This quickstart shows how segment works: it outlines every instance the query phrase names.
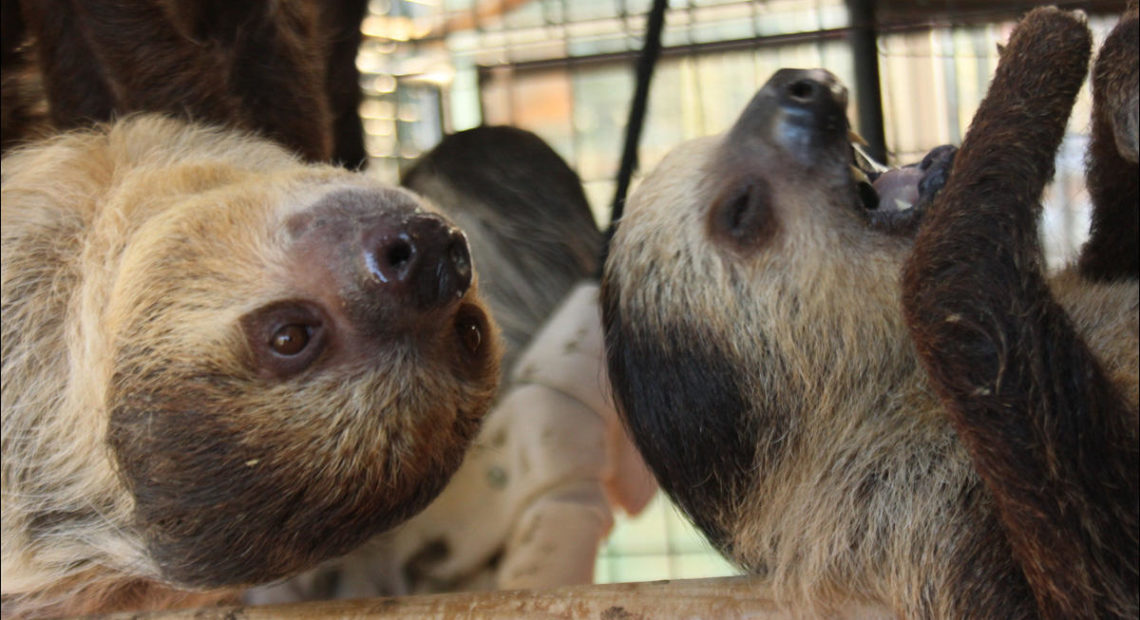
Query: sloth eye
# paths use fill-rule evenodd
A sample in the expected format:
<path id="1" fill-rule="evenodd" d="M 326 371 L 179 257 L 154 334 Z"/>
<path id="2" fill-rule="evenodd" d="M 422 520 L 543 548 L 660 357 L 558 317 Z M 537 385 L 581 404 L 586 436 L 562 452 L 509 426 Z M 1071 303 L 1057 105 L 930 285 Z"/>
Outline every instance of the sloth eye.
<path id="1" fill-rule="evenodd" d="M 482 331 L 477 322 L 473 319 L 459 319 L 456 324 L 456 329 L 463 343 L 471 353 L 477 352 L 482 343 Z"/>
<path id="2" fill-rule="evenodd" d="M 294 356 L 302 352 L 309 343 L 310 337 L 310 328 L 304 325 L 296 324 L 291 324 L 282 327 L 275 332 L 269 344 L 275 353 L 285 356 Z"/>
<path id="3" fill-rule="evenodd" d="M 285 379 L 302 372 L 319 360 L 332 339 L 331 326 L 324 311 L 319 305 L 303 300 L 286 300 L 271 304 L 250 312 L 241 319 L 241 325 L 248 340 L 253 369 L 260 375 L 267 378 Z"/>

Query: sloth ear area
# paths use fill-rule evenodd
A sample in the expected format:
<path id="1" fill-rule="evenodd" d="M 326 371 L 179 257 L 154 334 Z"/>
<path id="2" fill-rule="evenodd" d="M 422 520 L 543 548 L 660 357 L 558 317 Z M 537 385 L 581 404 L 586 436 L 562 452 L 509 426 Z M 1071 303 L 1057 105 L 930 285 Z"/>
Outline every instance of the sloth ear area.
<path id="1" fill-rule="evenodd" d="M 769 184 L 763 178 L 750 178 L 725 184 L 712 203 L 708 215 L 708 223 L 709 233 L 713 240 L 734 250 L 742 252 L 751 252 L 763 246 L 776 230 L 777 224 L 773 206 L 773 193 Z"/>

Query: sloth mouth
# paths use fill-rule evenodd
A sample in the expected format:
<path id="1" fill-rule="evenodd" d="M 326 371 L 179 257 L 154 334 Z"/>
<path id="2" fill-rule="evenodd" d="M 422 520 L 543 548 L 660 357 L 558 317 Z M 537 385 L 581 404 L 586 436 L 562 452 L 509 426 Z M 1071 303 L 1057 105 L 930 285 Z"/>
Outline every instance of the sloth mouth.
<path id="1" fill-rule="evenodd" d="M 874 182 L 884 173 L 890 169 L 874 160 L 862 149 L 861 140 L 856 134 L 848 133 L 851 139 L 850 148 L 851 162 L 850 167 L 855 183 L 855 198 L 859 206 L 866 211 L 874 211 L 878 209 L 880 200 L 878 191 L 874 188 Z"/>
<path id="2" fill-rule="evenodd" d="M 912 235 L 916 232 L 924 217 L 926 210 L 947 181 L 957 147 L 947 145 L 939 146 L 929 152 L 920 163 L 896 168 L 888 168 L 877 163 L 864 152 L 857 142 L 852 142 L 852 161 L 851 168 L 854 181 L 854 195 L 852 201 L 861 217 L 865 220 L 870 228 L 891 234 Z"/>

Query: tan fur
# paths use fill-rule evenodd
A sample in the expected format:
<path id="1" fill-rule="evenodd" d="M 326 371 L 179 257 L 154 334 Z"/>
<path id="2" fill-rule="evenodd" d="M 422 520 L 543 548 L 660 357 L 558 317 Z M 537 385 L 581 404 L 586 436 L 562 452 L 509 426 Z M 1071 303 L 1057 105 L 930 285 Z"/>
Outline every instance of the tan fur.
<path id="1" fill-rule="evenodd" d="M 899 302 L 900 271 L 911 244 L 906 238 L 870 234 L 851 209 L 832 203 L 825 178 L 808 181 L 789 175 L 773 188 L 778 231 L 753 253 L 740 253 L 709 238 L 710 180 L 718 176 L 716 149 L 723 137 L 710 137 L 679 146 L 638 187 L 616 232 L 607 270 L 622 316 L 631 317 L 631 328 L 647 338 L 700 326 L 700 338 L 716 341 L 749 387 L 757 416 L 774 402 L 787 408 L 785 435 L 758 440 L 755 481 L 742 503 L 721 514 L 720 526 L 735 534 L 731 542 L 736 560 L 768 577 L 774 597 L 791 607 L 823 614 L 858 598 L 886 603 L 905 617 L 960 615 L 950 601 L 929 599 L 956 579 L 955 555 L 977 542 L 977 528 L 999 528 L 982 499 L 981 512 L 964 508 L 962 497 L 981 484 L 926 379 L 909 338 Z M 1106 363 L 1114 379 L 1135 406 L 1137 399 L 1137 284 L 1090 285 L 1067 272 L 1054 278 L 1054 288 L 1089 343 Z"/>
<path id="2" fill-rule="evenodd" d="M 238 134 L 198 128 L 146 115 L 95 131 L 67 134 L 5 157 L 3 168 L 3 586 L 5 614 L 73 614 L 119 608 L 124 598 L 147 607 L 162 606 L 189 594 L 162 594 L 164 577 L 150 555 L 133 518 L 134 503 L 107 443 L 110 389 L 174 367 L 208 367 L 221 374 L 243 375 L 246 346 L 236 324 L 242 315 L 274 300 L 313 293 L 327 303 L 342 303 L 321 286 L 318 268 L 303 268 L 287 250 L 284 221 L 331 193 L 351 188 L 381 192 L 401 192 L 333 167 L 304 165 L 278 146 Z M 304 383 L 282 382 L 270 390 L 246 393 L 232 420 L 253 437 L 269 437 L 275 452 L 263 454 L 253 445 L 246 465 L 293 477 L 313 504 L 297 510 L 319 510 L 321 501 L 335 502 L 338 481 L 362 474 L 401 494 L 440 468 L 454 468 L 494 390 L 493 367 L 468 381 L 454 374 L 439 342 L 426 356 L 401 345 L 369 353 L 370 359 L 350 360 Z M 185 386 L 188 400 L 213 388 L 205 384 Z M 98 519 L 68 520 L 69 513 L 96 514 Z M 473 285 L 464 303 L 475 303 Z M 494 333 L 483 335 L 492 348 Z"/>

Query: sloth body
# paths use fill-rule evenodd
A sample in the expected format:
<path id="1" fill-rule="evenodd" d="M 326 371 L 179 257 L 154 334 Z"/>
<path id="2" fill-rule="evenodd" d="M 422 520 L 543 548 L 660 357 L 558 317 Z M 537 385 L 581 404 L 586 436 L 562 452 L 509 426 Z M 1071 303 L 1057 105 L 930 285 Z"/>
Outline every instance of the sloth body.
<path id="1" fill-rule="evenodd" d="M 603 282 L 603 309 L 611 377 L 623 419 L 661 485 L 717 547 L 759 576 L 776 600 L 803 611 L 828 614 L 856 600 L 884 605 L 903 618 L 1136 615 L 1138 286 L 1135 273 L 1102 278 L 1076 267 L 1043 277 L 1033 211 L 1088 61 L 1088 30 L 1078 19 L 1053 11 L 1038 11 L 1026 19 L 1005 50 L 1002 66 L 979 117 L 956 158 L 949 183 L 923 214 L 886 214 L 868 210 L 857 188 L 844 113 L 846 91 L 828 72 L 783 70 L 772 77 L 726 134 L 692 141 L 671 153 L 638 187 L 615 234 Z M 1136 220 L 1135 160 L 1132 154 L 1132 194 L 1113 197 L 1116 210 Z M 1124 247 L 1098 246 L 1109 258 L 1136 255 L 1135 227 Z M 967 243 L 939 236 L 942 230 L 981 231 Z M 1005 471 L 992 455 L 1016 462 Z"/>
<path id="2" fill-rule="evenodd" d="M 356 168 L 365 162 L 356 56 L 366 1 L 201 4 L 179 0 L 157 3 L 3 3 L 4 295 L 4 438 L 3 611 L 20 616 L 198 605 L 300 571 L 344 553 L 370 537 L 419 544 L 391 528 L 419 511 L 452 474 L 494 395 L 500 351 L 509 364 L 577 281 L 594 273 L 601 241 L 576 175 L 537 136 L 506 128 L 481 128 L 450 137 L 411 171 L 405 183 L 435 206 L 357 175 L 297 161 L 332 161 Z M 341 582 L 377 581 L 374 565 L 420 558 L 419 547 L 385 557 Z M 228 129 L 209 130 L 147 116 L 109 123 L 139 113 L 156 113 Z M 477 300 L 468 249 L 488 279 Z M 293 345 L 297 336 L 309 341 L 297 355 L 279 356 L 272 347 Z M 503 346 L 485 316 L 485 309 L 504 319 Z M 99 121 L 110 125 L 29 145 L 29 140 L 90 127 Z M 490 565 L 503 555 L 492 549 L 470 561 Z M 417 580 L 414 568 L 400 567 L 397 582 Z M 431 211 L 442 211 L 464 228 L 463 235 Z M 437 531 L 431 512 L 414 522 Z M 471 503 L 489 500 L 470 491 Z"/>
<path id="3" fill-rule="evenodd" d="M 5 156 L 3 172 L 3 585 L 5 614 L 64 614 L 188 603 L 290 574 L 350 549 L 413 515 L 436 495 L 458 464 L 494 394 L 498 375 L 496 335 L 479 301 L 464 236 L 408 193 L 329 166 L 304 164 L 282 148 L 246 135 L 142 115 L 91 131 L 66 134 Z"/>

